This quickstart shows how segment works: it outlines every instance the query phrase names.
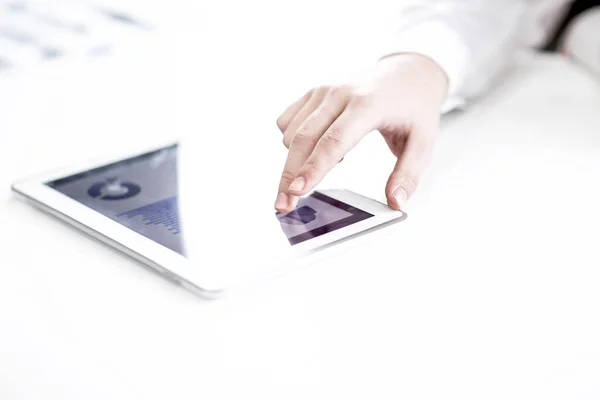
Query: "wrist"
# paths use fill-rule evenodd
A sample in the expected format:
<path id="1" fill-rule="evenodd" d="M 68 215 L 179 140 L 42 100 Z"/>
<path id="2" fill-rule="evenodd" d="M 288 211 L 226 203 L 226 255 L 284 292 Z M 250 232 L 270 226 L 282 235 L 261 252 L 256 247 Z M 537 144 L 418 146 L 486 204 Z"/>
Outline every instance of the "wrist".
<path id="1" fill-rule="evenodd" d="M 432 94 L 438 98 L 440 103 L 445 100 L 449 92 L 449 86 L 450 84 L 448 75 L 444 69 L 434 60 L 426 56 L 416 53 L 400 53 L 387 56 L 379 60 L 379 64 L 384 70 L 393 71 L 393 73 L 404 75 L 409 74 L 413 83 L 423 89 L 430 89 Z"/>

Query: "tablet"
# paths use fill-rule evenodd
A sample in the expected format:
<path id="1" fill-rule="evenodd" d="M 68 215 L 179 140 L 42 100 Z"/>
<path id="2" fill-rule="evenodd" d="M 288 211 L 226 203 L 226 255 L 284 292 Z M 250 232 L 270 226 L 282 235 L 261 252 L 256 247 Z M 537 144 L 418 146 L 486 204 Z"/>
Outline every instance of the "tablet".
<path id="1" fill-rule="evenodd" d="M 303 257 L 360 234 L 407 218 L 403 212 L 392 210 L 384 204 L 346 190 L 318 190 L 301 199 L 296 209 L 288 213 L 278 213 L 273 210 L 271 196 L 259 196 L 260 185 L 256 184 L 257 194 L 248 196 L 241 202 L 218 186 L 226 177 L 197 163 L 198 155 L 175 142 L 131 154 L 123 154 L 92 161 L 86 164 L 22 180 L 13 184 L 13 190 L 35 205 L 133 257 L 170 279 L 206 297 L 216 297 L 229 287 L 256 277 L 284 271 Z M 269 185 L 277 184 L 266 180 Z"/>

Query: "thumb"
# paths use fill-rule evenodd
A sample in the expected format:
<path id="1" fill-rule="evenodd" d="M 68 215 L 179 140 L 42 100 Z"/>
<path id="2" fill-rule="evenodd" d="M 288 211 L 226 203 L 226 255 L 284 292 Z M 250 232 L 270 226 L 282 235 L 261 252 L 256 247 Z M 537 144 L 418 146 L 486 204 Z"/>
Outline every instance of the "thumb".
<path id="1" fill-rule="evenodd" d="M 433 148 L 433 140 L 426 139 L 417 135 L 411 135 L 407 140 L 403 150 L 398 159 L 386 185 L 386 197 L 389 206 L 394 209 L 399 210 L 406 206 L 406 203 L 416 190 L 421 177 L 430 159 Z"/>

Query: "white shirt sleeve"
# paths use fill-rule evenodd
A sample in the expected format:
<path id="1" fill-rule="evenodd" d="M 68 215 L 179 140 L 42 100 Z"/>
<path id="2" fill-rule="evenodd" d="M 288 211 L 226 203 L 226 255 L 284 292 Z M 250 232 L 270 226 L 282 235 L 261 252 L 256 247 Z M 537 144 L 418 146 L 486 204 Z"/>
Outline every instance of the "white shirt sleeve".
<path id="1" fill-rule="evenodd" d="M 397 27 L 390 43 L 386 48 L 384 56 L 402 53 L 417 53 L 432 59 L 446 72 L 449 80 L 448 96 L 443 112 L 459 106 L 471 98 L 484 92 L 499 75 L 507 70 L 516 59 L 520 51 L 542 43 L 554 29 L 553 24 L 547 21 L 558 22 L 570 0 L 406 0 L 400 10 Z"/>
<path id="2" fill-rule="evenodd" d="M 568 27 L 562 40 L 559 46 L 561 52 L 591 72 L 600 77 L 600 6 L 589 9 L 575 18 Z"/>

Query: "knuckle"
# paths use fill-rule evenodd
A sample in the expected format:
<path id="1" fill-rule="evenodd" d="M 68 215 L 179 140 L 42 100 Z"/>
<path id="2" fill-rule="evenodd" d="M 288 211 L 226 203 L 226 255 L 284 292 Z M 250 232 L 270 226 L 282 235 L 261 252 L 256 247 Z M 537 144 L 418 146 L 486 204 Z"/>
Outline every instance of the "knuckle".
<path id="1" fill-rule="evenodd" d="M 325 85 L 321 85 L 323 86 L 319 86 L 316 88 L 312 90 L 314 90 L 313 93 L 315 95 L 319 95 L 323 96 L 330 91 L 330 87 Z"/>
<path id="2" fill-rule="evenodd" d="M 356 94 L 358 95 L 354 95 L 351 102 L 353 107 L 355 107 L 361 109 L 365 109 L 370 107 L 374 104 L 373 96 L 369 94 Z"/>
<path id="3" fill-rule="evenodd" d="M 285 121 L 283 116 L 280 116 L 276 121 L 277 127 L 283 132 L 285 129 L 287 125 L 287 121 L 286 120 Z"/>
<path id="4" fill-rule="evenodd" d="M 420 179 L 416 174 L 412 173 L 408 173 L 403 175 L 398 179 L 398 183 L 407 193 L 410 196 L 415 192 L 419 184 Z"/>
<path id="5" fill-rule="evenodd" d="M 303 175 L 310 177 L 312 177 L 317 176 L 320 169 L 321 169 L 321 165 L 320 161 L 316 158 L 312 157 L 310 157 L 306 162 L 302 170 Z"/>
<path id="6" fill-rule="evenodd" d="M 324 141 L 327 148 L 332 149 L 343 146 L 344 144 L 344 131 L 340 128 L 336 126 L 331 126 L 324 135 Z"/>
<path id="7" fill-rule="evenodd" d="M 313 136 L 309 134 L 305 128 L 300 128 L 296 133 L 291 140 L 290 145 L 299 146 L 310 146 L 316 144 L 316 140 Z"/>
<path id="8" fill-rule="evenodd" d="M 344 98 L 349 96 L 352 90 L 350 86 L 348 85 L 338 85 L 340 86 L 335 86 L 330 89 L 329 93 L 331 97 L 338 98 Z"/>
<path id="9" fill-rule="evenodd" d="M 413 146 L 415 150 L 416 153 L 422 156 L 424 156 L 428 154 L 431 150 L 433 146 L 433 140 L 427 137 L 421 136 L 417 136 L 413 138 L 410 139 L 413 141 Z"/>
<path id="10" fill-rule="evenodd" d="M 295 176 L 291 173 L 288 171 L 283 171 L 282 175 L 281 176 L 281 182 L 283 186 L 288 185 L 295 179 Z"/>
<path id="11" fill-rule="evenodd" d="M 336 113 L 337 107 L 332 103 L 328 101 L 324 101 L 315 111 L 315 116 L 330 116 Z"/>

